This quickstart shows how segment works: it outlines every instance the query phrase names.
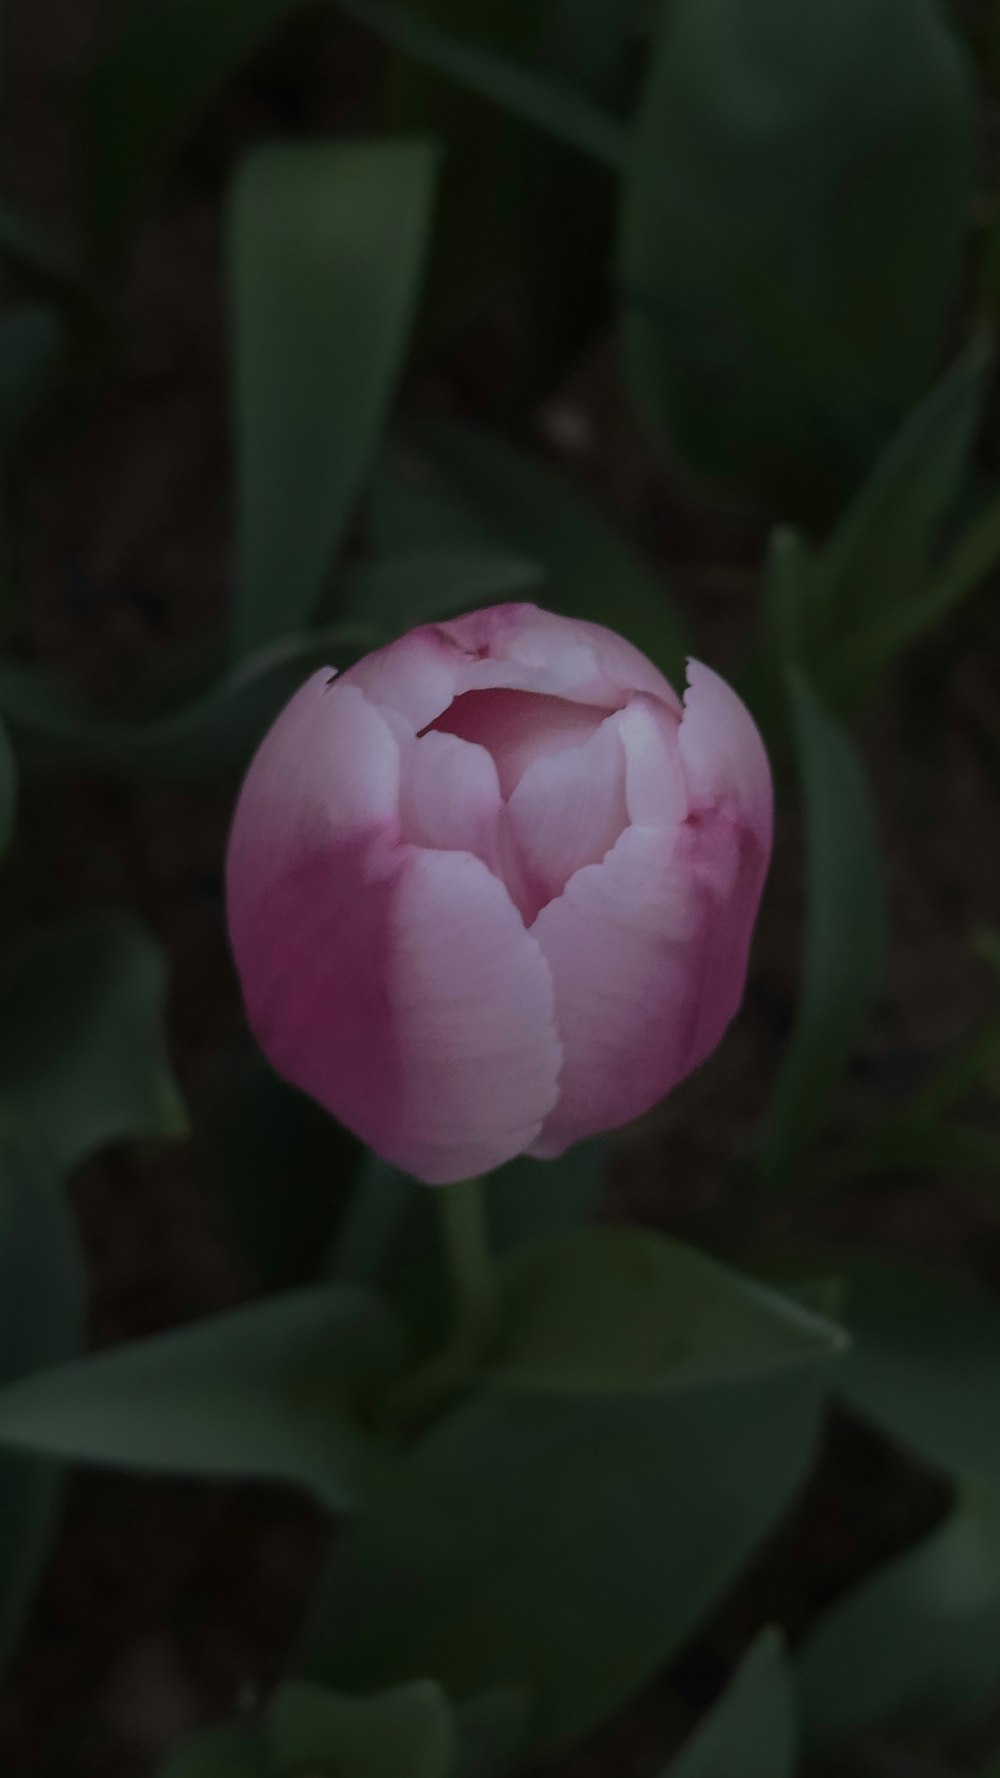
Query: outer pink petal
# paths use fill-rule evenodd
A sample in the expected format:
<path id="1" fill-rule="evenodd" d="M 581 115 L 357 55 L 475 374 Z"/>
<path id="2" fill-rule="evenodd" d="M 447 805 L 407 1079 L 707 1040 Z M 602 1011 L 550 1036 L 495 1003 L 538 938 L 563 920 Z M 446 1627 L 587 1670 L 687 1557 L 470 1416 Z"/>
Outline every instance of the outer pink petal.
<path id="1" fill-rule="evenodd" d="M 538 945 L 524 927 L 504 887 L 477 858 L 465 853 L 411 853 L 393 907 L 390 980 L 393 1022 L 404 1069 L 402 1109 L 396 1132 L 375 1144 L 384 1155 L 428 1183 L 446 1183 L 495 1168 L 530 1146 L 556 1101 L 561 1052 L 555 1029 L 552 978 Z"/>
<path id="2" fill-rule="evenodd" d="M 519 904 L 528 924 L 542 906 L 561 893 L 568 879 L 582 866 L 602 860 L 629 822 L 625 798 L 625 758 L 617 727 L 619 716 L 610 716 L 585 743 L 538 758 L 527 767 L 509 801 L 507 833 L 519 858 L 529 905 Z"/>
<path id="3" fill-rule="evenodd" d="M 557 1028 L 565 1051 L 558 1102 L 531 1152 L 542 1157 L 554 1156 L 579 1139 L 629 1122 L 655 1104 L 684 1073 L 695 1019 L 692 988 L 706 928 L 706 897 L 692 873 L 692 836 L 688 829 L 628 828 L 602 863 L 585 867 L 571 879 L 561 897 L 542 909 L 532 931 L 551 967 L 556 994 Z"/>
<path id="4" fill-rule="evenodd" d="M 685 819 L 689 808 L 688 787 L 678 743 L 679 723 L 677 715 L 658 700 L 639 693 L 615 719 L 626 759 L 625 791 L 629 817 L 633 823 L 672 827 Z"/>
<path id="5" fill-rule="evenodd" d="M 235 813 L 227 859 L 227 899 L 230 936 L 251 1026 L 275 1068 L 377 1147 L 379 1134 L 394 1117 L 401 1093 L 402 1064 L 393 1039 L 386 984 L 387 937 L 400 854 L 397 846 L 398 746 L 384 721 L 358 690 L 321 672 L 312 677 L 286 708 L 262 744 L 246 778 Z"/>
<path id="6" fill-rule="evenodd" d="M 769 854 L 773 821 L 773 787 L 768 759 L 758 729 L 742 701 L 723 679 L 701 663 L 690 661 L 679 743 L 693 809 L 722 808 L 754 830 L 765 852 Z"/>

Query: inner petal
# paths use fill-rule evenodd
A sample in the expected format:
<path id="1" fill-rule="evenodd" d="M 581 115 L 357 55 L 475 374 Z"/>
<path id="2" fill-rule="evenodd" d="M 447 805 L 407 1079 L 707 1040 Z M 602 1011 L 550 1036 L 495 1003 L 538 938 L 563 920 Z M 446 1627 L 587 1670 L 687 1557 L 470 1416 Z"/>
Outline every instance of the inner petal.
<path id="1" fill-rule="evenodd" d="M 493 870 L 496 862 L 498 824 L 502 803 L 496 765 L 484 747 L 470 744 L 451 734 L 430 730 L 404 751 L 400 801 L 400 822 L 403 839 L 433 850 L 471 851 Z"/>
<path id="2" fill-rule="evenodd" d="M 495 761 L 503 798 L 510 798 L 531 762 L 588 741 L 609 714 L 607 709 L 541 693 L 503 688 L 491 688 L 461 693 L 425 731 L 454 735 L 486 748 Z"/>
<path id="3" fill-rule="evenodd" d="M 629 823 L 626 795 L 626 760 L 619 731 L 621 716 L 609 716 L 583 744 L 535 759 L 525 770 L 508 803 L 500 828 L 500 867 L 511 894 L 529 926 L 543 907 L 561 894 L 568 880 L 584 865 L 601 862 Z"/>

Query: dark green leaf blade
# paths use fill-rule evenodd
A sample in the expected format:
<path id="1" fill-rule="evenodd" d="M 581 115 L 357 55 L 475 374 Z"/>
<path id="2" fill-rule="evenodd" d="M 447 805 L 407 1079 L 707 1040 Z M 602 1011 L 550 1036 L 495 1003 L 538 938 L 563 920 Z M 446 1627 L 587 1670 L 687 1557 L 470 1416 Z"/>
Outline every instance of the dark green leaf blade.
<path id="1" fill-rule="evenodd" d="M 449 1702 L 439 1686 L 429 1681 L 419 1681 L 364 1699 L 341 1695 L 311 1683 L 291 1681 L 280 1687 L 268 1711 L 268 1736 L 276 1778 L 301 1778 L 301 1773 L 332 1772 L 343 1778 L 416 1778 L 448 1778 L 455 1754 L 455 1730 Z"/>
<path id="2" fill-rule="evenodd" d="M 196 1735 L 170 1754 L 157 1769 L 156 1778 L 274 1778 L 273 1768 L 269 1759 L 263 1731 L 252 1725 L 233 1724 L 216 1727 Z"/>
<path id="3" fill-rule="evenodd" d="M 309 1490 L 331 1509 L 352 1509 L 361 1501 L 383 1464 L 383 1454 L 362 1429 L 358 1416 L 369 1394 L 400 1363 L 399 1334 L 384 1304 L 364 1291 L 326 1286 L 291 1292 L 144 1340 L 93 1355 L 0 1390 L 0 1441 L 10 1447 L 84 1461 L 182 1473 L 258 1477 L 289 1482 Z"/>
<path id="4" fill-rule="evenodd" d="M 780 1636 L 774 1631 L 764 1631 L 752 1645 L 725 1693 L 660 1778 L 794 1778 L 797 1736 L 794 1694 Z"/>
<path id="5" fill-rule="evenodd" d="M 48 1153 L 58 1172 L 68 1171 L 105 1144 L 143 1136 L 174 1137 L 187 1131 L 186 1114 L 168 1062 L 163 1025 L 165 966 L 160 950 L 131 915 L 108 913 L 83 916 L 24 935 L 0 960 L 0 1099 L 13 1109 Z"/>
<path id="6" fill-rule="evenodd" d="M 792 704 L 805 803 L 807 866 L 807 921 L 799 1006 L 788 1052 L 773 1092 L 762 1133 L 759 1160 L 762 1177 L 773 1186 L 789 1181 L 803 1147 L 819 1123 L 866 1014 L 882 968 L 886 921 L 876 820 L 863 763 L 849 735 L 822 706 L 799 675 L 792 680 Z"/>
<path id="7" fill-rule="evenodd" d="M 399 371 L 415 306 L 428 238 L 437 156 L 431 143 L 387 139 L 383 142 L 295 144 L 259 149 L 244 165 L 234 193 L 230 222 L 230 257 L 234 308 L 239 495 L 238 594 L 233 645 L 240 655 L 297 629 L 313 615 L 381 428 Z"/>
<path id="8" fill-rule="evenodd" d="M 838 1601 L 820 1622 L 803 1649 L 796 1665 L 805 1724 L 812 1735 L 839 1738 L 888 1720 L 906 1719 L 915 1725 L 958 1728 L 987 1705 L 1000 1677 L 1000 1495 L 980 1485 L 966 1484 L 951 1516 L 927 1539 L 886 1565 Z"/>
<path id="9" fill-rule="evenodd" d="M 957 278 L 971 175 L 971 104 L 965 62 L 933 0 L 846 0 L 814 14 L 792 0 L 766 0 L 749 15 L 742 0 L 671 0 L 662 22 L 636 130 L 625 194 L 620 267 L 627 295 L 626 358 L 635 399 L 656 430 L 669 436 L 694 470 L 764 502 L 779 517 L 811 522 L 835 513 L 933 375 L 945 312 Z"/>

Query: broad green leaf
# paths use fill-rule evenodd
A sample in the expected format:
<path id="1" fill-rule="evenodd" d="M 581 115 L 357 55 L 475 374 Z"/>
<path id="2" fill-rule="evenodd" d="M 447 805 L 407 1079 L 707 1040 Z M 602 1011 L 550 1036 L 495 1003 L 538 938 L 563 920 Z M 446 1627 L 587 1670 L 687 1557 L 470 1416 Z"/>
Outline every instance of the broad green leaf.
<path id="1" fill-rule="evenodd" d="M 72 1219 L 42 1156 L 8 1116 L 0 1122 L 0 1385 L 68 1358 L 78 1350 L 83 1334 L 85 1285 L 83 1260 Z M 58 1476 L 52 1464 L 33 1457 L 5 1452 L 0 1455 L 0 1666 L 5 1665 L 16 1645 L 49 1546 L 59 1495 Z"/>
<path id="2" fill-rule="evenodd" d="M 753 1644 L 725 1693 L 664 1773 L 661 1778 L 794 1778 L 796 1754 L 795 1700 L 780 1635 L 766 1630 Z"/>
<path id="3" fill-rule="evenodd" d="M 238 582 L 233 644 L 239 656 L 299 628 L 313 616 L 392 398 L 416 304 L 429 231 L 437 155 L 431 143 L 388 139 L 380 142 L 292 144 L 262 148 L 248 158 L 237 181 L 230 218 L 230 264 L 234 306 L 237 452 L 239 471 Z"/>
<path id="4" fill-rule="evenodd" d="M 432 423 L 407 429 L 400 444 L 384 453 L 373 497 L 373 525 L 380 550 L 463 548 L 490 541 L 538 562 L 546 576 L 545 603 L 566 614 L 599 622 L 608 622 L 651 657 L 675 683 L 682 681 L 685 647 L 681 628 L 665 589 L 637 552 L 594 511 L 594 505 L 551 469 L 484 435 L 453 425 Z"/>
<path id="5" fill-rule="evenodd" d="M 886 1565 L 836 1602 L 807 1640 L 797 1665 L 804 1721 L 815 1735 L 842 1737 L 891 1718 L 956 1727 L 987 1706 L 1000 1678 L 1000 1496 L 980 1485 L 966 1485 L 950 1518 L 931 1536 Z"/>
<path id="6" fill-rule="evenodd" d="M 455 1732 L 448 1700 L 438 1685 L 422 1680 L 364 1699 L 342 1696 L 316 1685 L 292 1681 L 280 1688 L 268 1711 L 268 1735 L 276 1778 L 301 1778 L 304 1773 L 336 1773 L 338 1778 L 437 1778 L 450 1778 L 455 1752 Z"/>
<path id="7" fill-rule="evenodd" d="M 16 663 L 0 662 L 0 712 L 16 737 L 39 763 L 64 765 L 68 760 L 130 780 L 161 780 L 241 771 L 276 715 L 311 672 L 324 665 L 341 666 L 385 639 L 380 633 L 352 625 L 334 625 L 261 650 L 224 674 L 211 692 L 176 713 L 146 723 L 126 722 L 107 716 L 74 695 L 65 684 Z"/>
<path id="8" fill-rule="evenodd" d="M 393 635 L 429 620 L 452 616 L 475 608 L 535 593 L 546 577 L 540 564 L 500 551 L 431 549 L 410 551 L 375 559 L 354 570 L 348 578 L 350 610 L 363 622 L 384 627 Z"/>
<path id="9" fill-rule="evenodd" d="M 130 915 L 88 914 L 24 935 L 0 956 L 0 1101 L 32 1131 L 60 1173 L 71 1170 L 102 1146 L 144 1136 L 176 1136 L 186 1131 L 186 1114 L 168 1062 L 163 1025 L 165 967 L 159 948 Z"/>
<path id="10" fill-rule="evenodd" d="M 163 0 L 158 6 L 132 5 L 123 13 L 123 24 L 93 68 L 85 98 L 84 137 L 91 233 L 98 258 L 116 255 L 175 154 L 210 103 L 215 92 L 279 22 L 301 4 L 301 0 Z"/>
<path id="11" fill-rule="evenodd" d="M 830 685 L 848 694 L 887 663 L 886 637 L 892 635 L 914 636 L 911 605 L 930 576 L 933 548 L 961 490 L 994 356 L 990 343 L 978 339 L 903 424 L 819 558 L 816 595 L 822 609 L 823 633 L 835 655 L 826 671 Z"/>
<path id="12" fill-rule="evenodd" d="M 688 1388 L 806 1365 L 840 1354 L 845 1344 L 840 1330 L 797 1305 L 678 1243 L 638 1230 L 590 1229 L 514 1259 L 503 1278 L 498 1343 L 490 1355 L 489 1375 L 504 1385 L 547 1391 L 620 1392 Z"/>
<path id="13" fill-rule="evenodd" d="M 360 1290 L 327 1286 L 290 1292 L 150 1338 L 93 1355 L 0 1390 L 0 1444 L 86 1462 L 201 1475 L 258 1477 L 289 1482 L 310 1490 L 330 1509 L 354 1509 L 366 1495 L 384 1458 L 361 1428 L 360 1416 L 370 1392 L 399 1364 L 398 1339 L 392 1318 L 378 1299 Z"/>
<path id="14" fill-rule="evenodd" d="M 971 178 L 971 97 L 964 59 L 934 0 L 848 0 L 817 10 L 793 0 L 760 0 L 749 15 L 744 0 L 673 0 L 664 8 L 625 180 L 620 271 L 626 294 L 626 360 L 634 398 L 656 431 L 668 436 L 693 470 L 765 503 L 778 517 L 815 521 L 835 514 L 931 379 L 939 353 L 943 321 L 957 281 Z"/>
<path id="15" fill-rule="evenodd" d="M 849 1260 L 836 1267 L 843 1284 L 842 1314 L 852 1339 L 852 1347 L 836 1376 L 836 1387 L 847 1403 L 933 1467 L 960 1477 L 980 1474 L 1000 1493 L 1000 1416 L 996 1411 L 996 1379 L 1000 1371 L 1000 1302 L 970 1280 L 901 1262 Z"/>
<path id="16" fill-rule="evenodd" d="M 455 1778 L 504 1778 L 515 1770 L 527 1741 L 531 1714 L 530 1700 L 523 1688 L 499 1687 L 465 1703 L 456 1710 L 458 1749 Z"/>
<path id="17" fill-rule="evenodd" d="M 804 1145 L 819 1124 L 862 1025 L 883 965 L 886 921 L 876 820 L 863 763 L 848 734 L 816 699 L 805 680 L 796 675 L 792 683 L 792 704 L 805 807 L 807 912 L 799 1005 L 787 1055 L 775 1086 L 762 1131 L 759 1162 L 763 1177 L 774 1186 L 790 1180 Z"/>
<path id="18" fill-rule="evenodd" d="M 551 79 L 458 35 L 441 30 L 409 10 L 385 0 L 338 0 L 341 9 L 406 53 L 421 58 L 450 79 L 467 86 L 610 168 L 620 169 L 627 153 L 627 133 L 617 120 L 579 95 L 570 85 Z"/>
<path id="19" fill-rule="evenodd" d="M 263 1731 L 252 1725 L 233 1724 L 213 1728 L 196 1735 L 170 1754 L 157 1769 L 156 1778 L 274 1778 Z"/>
<path id="20" fill-rule="evenodd" d="M 495 1388 L 469 1400 L 432 1428 L 408 1454 L 336 1545 L 318 1613 L 297 1665 L 314 1680 L 360 1692 L 431 1673 L 457 1698 L 497 1685 L 524 1685 L 537 1704 L 534 1747 L 547 1751 L 603 1720 L 683 1645 L 776 1522 L 803 1478 L 814 1444 L 824 1364 L 727 1383 L 627 1395 L 562 1394 Z"/>
<path id="21" fill-rule="evenodd" d="M 360 1150 L 356 1140 L 316 1104 L 277 1077 L 258 1056 L 244 1066 L 229 1068 L 194 1107 L 194 1151 L 199 1178 L 251 1286 L 272 1291 L 315 1281 L 324 1271 L 346 1194 L 358 1169 Z M 344 1273 L 349 1281 L 366 1282 L 362 1273 Z"/>

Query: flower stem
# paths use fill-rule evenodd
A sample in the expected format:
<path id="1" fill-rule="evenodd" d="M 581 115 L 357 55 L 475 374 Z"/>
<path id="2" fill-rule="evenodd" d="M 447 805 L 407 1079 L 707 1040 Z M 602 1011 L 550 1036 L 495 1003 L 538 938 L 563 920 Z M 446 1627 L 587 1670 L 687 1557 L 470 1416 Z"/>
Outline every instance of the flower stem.
<path id="1" fill-rule="evenodd" d="M 458 1340 L 480 1351 L 492 1332 L 495 1315 L 495 1286 L 487 1236 L 483 1182 L 480 1178 L 472 1178 L 441 1188 L 439 1193 L 442 1233 L 448 1257 L 459 1314 Z"/>

